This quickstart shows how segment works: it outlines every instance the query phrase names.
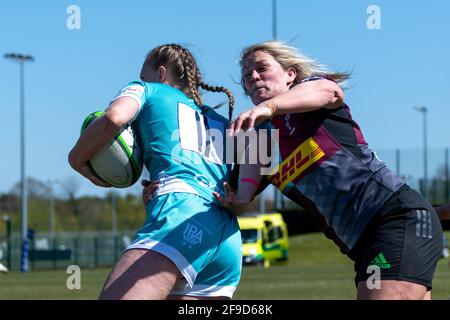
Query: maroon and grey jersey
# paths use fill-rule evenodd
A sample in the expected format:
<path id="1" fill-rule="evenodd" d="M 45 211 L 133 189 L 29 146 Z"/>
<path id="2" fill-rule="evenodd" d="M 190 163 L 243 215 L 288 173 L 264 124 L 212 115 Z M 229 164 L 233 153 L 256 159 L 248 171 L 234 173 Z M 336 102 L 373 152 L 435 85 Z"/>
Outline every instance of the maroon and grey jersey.
<path id="1" fill-rule="evenodd" d="M 344 104 L 336 109 L 320 109 L 316 111 L 275 116 L 272 120 L 272 124 L 279 132 L 280 165 L 277 172 L 269 177 L 270 182 L 289 198 L 315 214 L 319 219 L 319 223 L 324 230 L 327 237 L 334 240 L 344 254 L 352 249 L 367 225 L 389 197 L 406 183 L 387 167 L 368 146 L 357 123 L 352 119 L 348 106 Z M 315 77 L 303 80 L 309 81 L 323 78 Z"/>

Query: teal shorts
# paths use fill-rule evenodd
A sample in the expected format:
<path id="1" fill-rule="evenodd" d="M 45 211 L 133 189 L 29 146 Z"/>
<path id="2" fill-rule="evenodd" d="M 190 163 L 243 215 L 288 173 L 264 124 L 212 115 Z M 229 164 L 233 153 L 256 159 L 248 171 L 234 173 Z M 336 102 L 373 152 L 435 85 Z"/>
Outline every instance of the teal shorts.
<path id="1" fill-rule="evenodd" d="M 197 195 L 188 193 L 172 193 L 158 196 L 150 201 L 146 206 L 147 216 L 145 223 L 137 233 L 136 238 L 126 249 L 146 249 L 155 251 L 167 257 L 177 266 L 183 277 L 175 286 L 171 294 L 178 295 L 201 296 L 208 296 L 212 297 L 223 296 L 231 298 L 240 280 L 242 264 L 242 242 L 238 223 L 236 218 L 229 215 L 221 208 Z"/>

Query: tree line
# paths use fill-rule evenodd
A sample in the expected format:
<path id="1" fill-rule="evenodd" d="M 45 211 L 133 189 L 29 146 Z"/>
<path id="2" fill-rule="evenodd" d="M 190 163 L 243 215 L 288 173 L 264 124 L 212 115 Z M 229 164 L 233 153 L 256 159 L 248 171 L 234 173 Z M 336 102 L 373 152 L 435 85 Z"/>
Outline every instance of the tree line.
<path id="1" fill-rule="evenodd" d="M 59 183 L 63 191 L 63 195 L 54 193 L 50 184 L 31 177 L 26 180 L 28 199 L 28 227 L 37 232 L 48 232 L 50 228 L 50 218 L 53 205 L 55 229 L 56 232 L 73 231 L 83 231 L 112 230 L 112 196 L 115 200 L 117 223 L 117 230 L 135 230 L 142 225 L 146 215 L 142 200 L 140 195 L 129 193 L 125 195 L 114 194 L 108 191 L 103 197 L 97 196 L 76 196 L 80 185 L 78 181 L 71 178 Z M 0 216 L 6 215 L 10 217 L 14 233 L 20 231 L 21 212 L 20 203 L 20 182 L 18 182 L 7 193 L 0 193 Z"/>

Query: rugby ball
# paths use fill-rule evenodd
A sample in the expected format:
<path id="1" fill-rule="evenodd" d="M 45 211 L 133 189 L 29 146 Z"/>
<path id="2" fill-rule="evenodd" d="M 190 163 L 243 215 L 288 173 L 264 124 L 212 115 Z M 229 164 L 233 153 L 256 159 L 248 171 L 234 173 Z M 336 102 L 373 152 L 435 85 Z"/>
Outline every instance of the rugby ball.
<path id="1" fill-rule="evenodd" d="M 125 188 L 131 186 L 138 180 L 141 175 L 143 168 L 142 154 L 135 133 L 130 124 L 122 128 L 118 134 L 105 146 L 88 161 L 88 164 L 96 175 L 105 182 L 117 188 Z M 81 129 L 81 133 L 95 120 L 104 114 L 104 112 L 98 111 L 90 114 L 84 121 Z"/>

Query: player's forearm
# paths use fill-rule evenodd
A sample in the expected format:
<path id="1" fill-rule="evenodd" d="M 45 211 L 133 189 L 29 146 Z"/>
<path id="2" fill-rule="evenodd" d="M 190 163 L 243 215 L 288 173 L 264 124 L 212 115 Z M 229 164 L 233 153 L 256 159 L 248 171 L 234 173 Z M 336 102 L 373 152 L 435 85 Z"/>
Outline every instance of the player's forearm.
<path id="1" fill-rule="evenodd" d="M 69 154 L 69 163 L 75 170 L 79 169 L 90 159 L 104 146 L 120 131 L 122 125 L 113 121 L 109 116 L 105 114 L 96 120 L 90 125 L 86 129 L 80 137 L 75 146 Z"/>
<path id="2" fill-rule="evenodd" d="M 331 109 L 339 107 L 344 102 L 344 95 L 342 89 L 335 83 L 329 80 L 316 80 L 299 84 L 290 90 L 271 99 L 270 99 L 276 107 L 276 114 L 299 113 L 313 111 L 322 108 L 329 108 Z"/>
<path id="3" fill-rule="evenodd" d="M 239 172 L 238 189 L 236 196 L 237 199 L 245 202 L 250 203 L 257 189 L 262 178 L 260 174 L 261 165 L 257 164 L 241 164 Z"/>

